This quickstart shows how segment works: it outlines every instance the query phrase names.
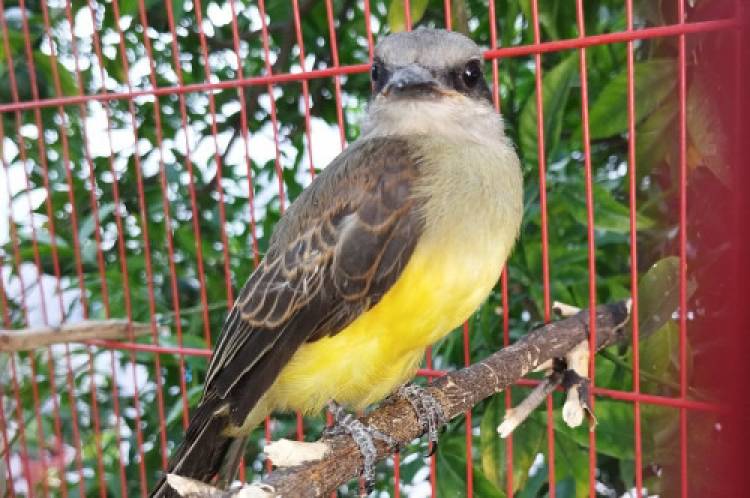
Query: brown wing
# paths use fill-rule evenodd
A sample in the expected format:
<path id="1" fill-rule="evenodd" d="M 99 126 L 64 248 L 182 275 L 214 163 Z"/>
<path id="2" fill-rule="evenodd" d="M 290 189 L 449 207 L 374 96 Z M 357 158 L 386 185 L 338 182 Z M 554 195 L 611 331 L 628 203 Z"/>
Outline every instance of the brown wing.
<path id="1" fill-rule="evenodd" d="M 398 277 L 409 258 L 423 227 L 418 202 L 412 194 L 412 186 L 419 167 L 419 159 L 402 139 L 380 138 L 355 143 L 325 169 L 288 210 L 272 236 L 266 257 L 247 281 L 225 323 L 211 360 L 205 384 L 204 399 L 222 398 L 228 401 L 233 424 L 240 424 L 302 343 L 337 333 L 362 313 L 377 303 Z"/>

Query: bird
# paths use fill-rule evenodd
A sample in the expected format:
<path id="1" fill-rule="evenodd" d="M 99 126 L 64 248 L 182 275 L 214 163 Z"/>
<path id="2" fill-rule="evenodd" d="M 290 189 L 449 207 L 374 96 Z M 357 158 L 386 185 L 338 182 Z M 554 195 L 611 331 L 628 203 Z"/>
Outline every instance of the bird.
<path id="1" fill-rule="evenodd" d="M 482 50 L 468 37 L 459 33 L 429 27 L 386 35 L 376 45 L 370 71 L 371 95 L 359 136 L 317 176 L 284 213 L 272 233 L 265 257 L 250 275 L 227 316 L 210 359 L 201 400 L 193 412 L 182 444 L 172 453 L 167 472 L 207 482 L 233 481 L 249 434 L 270 413 L 298 410 L 306 414 L 320 413 L 327 405 L 361 410 L 388 397 L 413 378 L 427 348 L 464 322 L 491 292 L 519 234 L 523 208 L 523 181 L 519 158 L 496 109 L 483 70 Z M 408 388 L 402 392 L 416 408 L 432 405 L 417 391 Z M 153 497 L 177 496 L 163 478 L 152 493 Z"/>

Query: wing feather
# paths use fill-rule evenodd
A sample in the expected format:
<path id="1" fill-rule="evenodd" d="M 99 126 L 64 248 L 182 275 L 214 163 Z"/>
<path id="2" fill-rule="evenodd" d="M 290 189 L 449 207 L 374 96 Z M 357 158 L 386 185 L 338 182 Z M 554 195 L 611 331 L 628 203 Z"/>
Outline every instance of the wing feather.
<path id="1" fill-rule="evenodd" d="M 362 313 L 377 303 L 397 279 L 409 258 L 422 230 L 420 202 L 413 194 L 413 184 L 419 170 L 419 159 L 404 140 L 393 138 L 379 138 L 355 143 L 326 168 L 290 207 L 272 235 L 266 257 L 249 278 L 226 320 L 212 357 L 205 383 L 204 398 L 222 398 L 227 400 L 234 422 L 240 424 L 302 343 L 338 333 Z"/>

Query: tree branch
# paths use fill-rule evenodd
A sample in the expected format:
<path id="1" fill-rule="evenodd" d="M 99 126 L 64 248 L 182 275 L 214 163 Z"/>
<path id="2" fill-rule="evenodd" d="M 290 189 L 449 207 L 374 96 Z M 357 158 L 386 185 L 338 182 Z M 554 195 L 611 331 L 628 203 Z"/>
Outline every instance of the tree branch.
<path id="1" fill-rule="evenodd" d="M 583 310 L 573 316 L 551 323 L 532 331 L 512 345 L 469 367 L 448 374 L 436 380 L 427 390 L 441 405 L 447 420 L 460 416 L 482 400 L 503 390 L 540 365 L 553 359 L 563 357 L 589 336 L 589 310 Z M 358 476 L 362 467 L 362 458 L 356 445 L 348 435 L 321 439 L 330 448 L 321 459 L 290 467 L 277 469 L 259 483 L 245 486 L 239 490 L 223 491 L 193 481 L 177 478 L 183 483 L 190 482 L 189 491 L 186 487 L 184 496 L 251 496 L 266 497 L 289 496 L 308 498 L 323 496 Z M 410 403 L 402 398 L 381 405 L 362 421 L 389 435 L 404 445 L 423 435 L 424 431 Z M 596 342 L 598 351 L 629 338 L 630 300 L 598 306 L 596 310 Z M 385 459 L 393 450 L 381 441 L 375 441 L 379 459 Z M 641 330 L 642 339 L 656 330 L 660 324 L 655 323 Z"/>
<path id="2" fill-rule="evenodd" d="M 26 351 L 51 345 L 61 343 L 81 342 L 93 339 L 101 339 L 120 340 L 148 334 L 151 330 L 151 324 L 131 323 L 125 320 L 108 320 L 100 321 L 88 320 L 72 324 L 64 324 L 58 327 L 52 327 L 32 328 L 16 330 L 0 330 L 0 352 L 11 352 Z"/>

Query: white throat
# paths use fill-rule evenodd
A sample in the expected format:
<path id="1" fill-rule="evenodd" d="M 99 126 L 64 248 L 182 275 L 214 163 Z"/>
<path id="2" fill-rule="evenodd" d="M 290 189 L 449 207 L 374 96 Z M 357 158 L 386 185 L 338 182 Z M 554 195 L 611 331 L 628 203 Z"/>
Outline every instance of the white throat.
<path id="1" fill-rule="evenodd" d="M 379 96 L 371 103 L 367 117 L 362 125 L 362 137 L 425 135 L 439 139 L 480 144 L 497 144 L 499 140 L 505 142 L 503 119 L 488 103 L 480 102 L 462 95 L 457 95 L 434 99 L 404 99 L 395 101 Z"/>

